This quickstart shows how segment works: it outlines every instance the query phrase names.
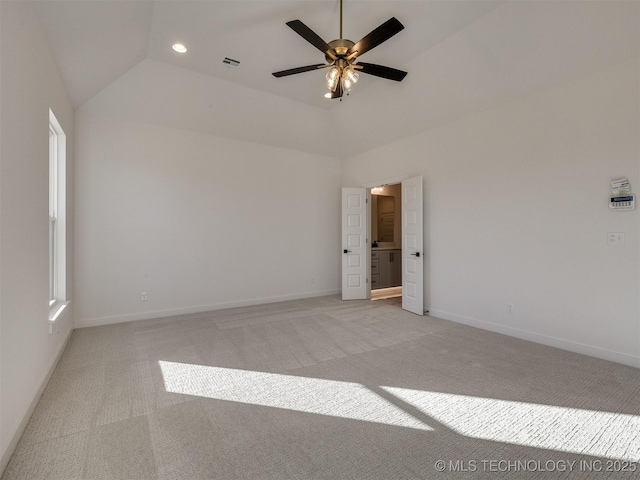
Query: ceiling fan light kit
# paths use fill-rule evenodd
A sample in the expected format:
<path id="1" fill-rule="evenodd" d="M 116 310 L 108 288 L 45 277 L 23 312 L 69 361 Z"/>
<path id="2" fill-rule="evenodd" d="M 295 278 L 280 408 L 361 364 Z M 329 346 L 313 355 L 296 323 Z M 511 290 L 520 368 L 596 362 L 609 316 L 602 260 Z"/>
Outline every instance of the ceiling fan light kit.
<path id="1" fill-rule="evenodd" d="M 344 68 L 342 72 L 342 77 L 341 75 L 344 90 L 348 92 L 352 87 L 358 80 L 359 76 L 354 67 L 350 65 Z"/>
<path id="2" fill-rule="evenodd" d="M 323 96 L 327 98 L 342 98 L 343 94 L 348 93 L 358 80 L 360 72 L 400 82 L 408 73 L 389 67 L 361 62 L 353 63 L 359 56 L 376 47 L 405 28 L 394 16 L 390 19 L 375 29 L 356 43 L 346 39 L 342 38 L 342 0 L 340 0 L 340 38 L 327 43 L 323 40 L 300 20 L 291 20 L 287 25 L 316 48 L 325 54 L 326 64 L 316 64 L 272 73 L 277 78 L 324 68 L 329 68 L 326 77 L 326 84 L 329 91 Z"/>

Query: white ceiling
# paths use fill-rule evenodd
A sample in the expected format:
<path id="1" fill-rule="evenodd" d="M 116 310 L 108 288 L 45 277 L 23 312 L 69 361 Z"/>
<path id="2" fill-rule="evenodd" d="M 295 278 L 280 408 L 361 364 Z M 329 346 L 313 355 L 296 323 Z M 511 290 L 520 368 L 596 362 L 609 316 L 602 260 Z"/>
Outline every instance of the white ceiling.
<path id="1" fill-rule="evenodd" d="M 386 65 L 410 72 L 401 84 L 363 74 L 350 97 L 342 103 L 322 98 L 325 91 L 323 72 L 312 72 L 276 79 L 271 72 L 325 61 L 322 54 L 284 24 L 299 18 L 327 42 L 339 37 L 339 0 L 274 1 L 270 0 L 142 1 L 115 0 L 93 1 L 62 1 L 37 1 L 42 24 L 74 107 L 79 107 L 143 61 L 157 61 L 212 79 L 236 93 L 244 87 L 330 110 L 333 123 L 339 127 L 340 156 L 388 142 L 537 91 L 640 55 L 640 1 L 590 0 L 500 0 L 344 0 L 344 37 L 357 41 L 393 15 L 405 25 L 405 30 L 361 57 L 363 61 Z M 175 54 L 170 47 L 175 42 L 182 42 L 190 49 L 186 55 Z M 225 56 L 241 61 L 237 70 L 221 64 Z"/>
<path id="2" fill-rule="evenodd" d="M 300 19 L 328 42 L 339 37 L 339 0 L 257 1 L 125 1 L 106 1 L 42 1 L 38 6 L 46 34 L 54 52 L 74 106 L 79 106 L 144 58 L 154 59 L 260 90 L 319 106 L 329 107 L 333 104 L 322 97 L 323 72 L 310 72 L 276 80 L 270 73 L 280 70 L 324 62 L 324 56 L 286 25 L 287 20 Z M 357 41 L 392 16 L 396 16 L 405 26 L 405 30 L 362 57 L 364 61 L 401 68 L 412 59 L 497 6 L 502 1 L 380 1 L 344 0 L 343 31 L 345 37 Z M 189 48 L 188 54 L 178 55 L 170 48 L 174 42 L 181 42 Z M 226 67 L 221 63 L 225 56 L 241 61 L 237 69 Z M 360 83 L 359 89 L 382 80 L 367 75 Z"/>

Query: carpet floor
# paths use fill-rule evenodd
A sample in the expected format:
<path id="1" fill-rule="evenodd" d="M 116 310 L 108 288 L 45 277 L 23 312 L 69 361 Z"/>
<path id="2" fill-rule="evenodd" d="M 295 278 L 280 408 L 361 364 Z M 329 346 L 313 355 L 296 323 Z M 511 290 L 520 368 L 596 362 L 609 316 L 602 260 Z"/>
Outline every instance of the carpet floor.
<path id="1" fill-rule="evenodd" d="M 574 478 L 640 478 L 640 370 L 430 317 L 418 317 L 399 309 L 399 299 L 343 302 L 333 296 L 75 330 L 1 480 L 146 479 L 345 479 Z"/>

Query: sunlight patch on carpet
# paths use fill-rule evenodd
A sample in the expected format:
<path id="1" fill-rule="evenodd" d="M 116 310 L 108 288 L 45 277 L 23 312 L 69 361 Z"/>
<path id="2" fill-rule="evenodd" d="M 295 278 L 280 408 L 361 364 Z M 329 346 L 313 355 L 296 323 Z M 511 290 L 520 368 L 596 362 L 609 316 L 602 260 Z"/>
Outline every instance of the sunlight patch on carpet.
<path id="1" fill-rule="evenodd" d="M 360 384 L 355 383 L 226 368 L 163 361 L 159 361 L 164 381 L 166 391 L 175 393 L 277 408 L 349 419 L 423 430 L 433 429 Z"/>
<path id="2" fill-rule="evenodd" d="M 640 416 L 522 402 L 392 387 L 380 387 L 387 392 L 415 407 L 425 414 L 462 435 L 469 437 L 526 446 L 636 462 L 640 462 Z"/>

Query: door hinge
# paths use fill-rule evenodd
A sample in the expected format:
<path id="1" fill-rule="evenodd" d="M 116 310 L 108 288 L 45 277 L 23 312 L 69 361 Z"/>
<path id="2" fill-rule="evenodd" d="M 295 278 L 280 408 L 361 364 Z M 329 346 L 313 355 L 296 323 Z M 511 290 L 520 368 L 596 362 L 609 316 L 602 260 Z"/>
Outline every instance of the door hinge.
<path id="1" fill-rule="evenodd" d="M 368 203 L 368 198 L 366 198 L 365 201 L 365 203 Z"/>
<path id="2" fill-rule="evenodd" d="M 369 283 L 369 279 L 367 277 L 366 279 L 366 283 Z"/>

